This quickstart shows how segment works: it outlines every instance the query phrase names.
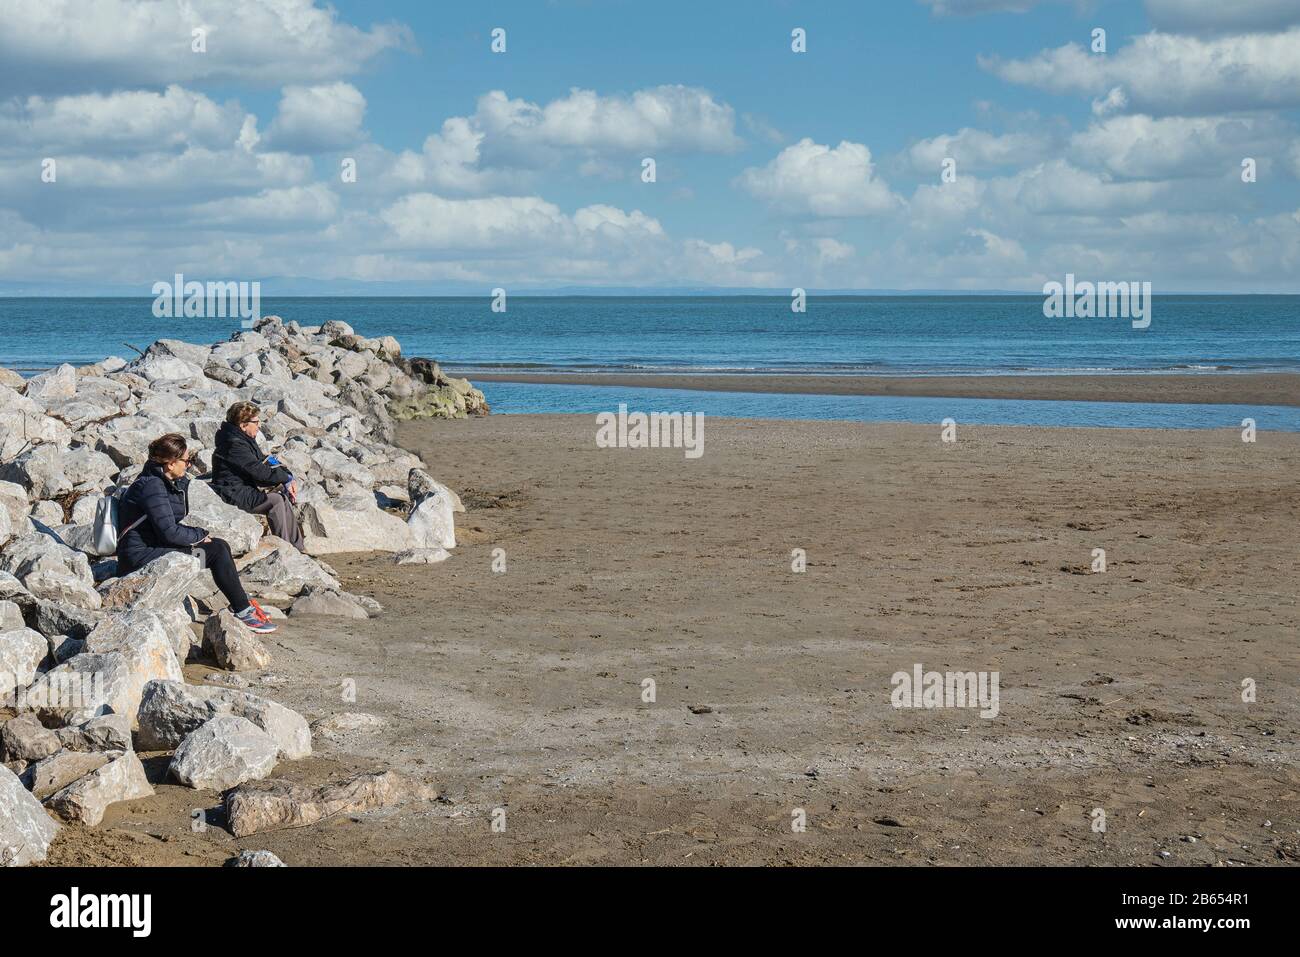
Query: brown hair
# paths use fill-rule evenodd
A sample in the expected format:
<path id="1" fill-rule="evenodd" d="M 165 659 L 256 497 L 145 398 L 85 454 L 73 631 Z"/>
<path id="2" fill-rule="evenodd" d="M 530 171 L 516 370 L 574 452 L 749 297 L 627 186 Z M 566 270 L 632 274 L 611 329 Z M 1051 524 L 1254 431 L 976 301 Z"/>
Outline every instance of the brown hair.
<path id="1" fill-rule="evenodd" d="M 250 402 L 240 400 L 229 407 L 226 417 L 227 422 L 238 426 L 260 417 L 260 412 L 257 406 Z"/>
<path id="2" fill-rule="evenodd" d="M 151 442 L 148 448 L 149 461 L 158 464 L 163 464 L 184 458 L 187 451 L 187 442 L 181 434 L 175 433 L 168 433 Z"/>

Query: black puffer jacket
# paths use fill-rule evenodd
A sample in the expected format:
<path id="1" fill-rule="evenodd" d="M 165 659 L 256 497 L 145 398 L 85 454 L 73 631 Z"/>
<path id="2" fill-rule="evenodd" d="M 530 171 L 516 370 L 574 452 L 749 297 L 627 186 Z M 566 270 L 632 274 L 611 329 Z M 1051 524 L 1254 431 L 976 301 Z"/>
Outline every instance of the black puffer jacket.
<path id="1" fill-rule="evenodd" d="M 123 575 L 140 568 L 169 551 L 188 548 L 202 541 L 207 535 L 206 530 L 181 524 L 188 512 L 188 495 L 189 479 L 181 478 L 173 481 L 164 477 L 162 465 L 148 464 L 119 501 L 118 528 L 124 531 L 143 517 L 143 521 L 119 537 L 117 553 L 119 563 L 118 574 Z"/>
<path id="2" fill-rule="evenodd" d="M 216 434 L 210 486 L 224 501 L 245 511 L 251 511 L 262 506 L 267 499 L 261 487 L 277 486 L 292 480 L 292 474 L 284 467 L 268 465 L 258 444 L 235 425 L 228 422 L 223 424 Z"/>

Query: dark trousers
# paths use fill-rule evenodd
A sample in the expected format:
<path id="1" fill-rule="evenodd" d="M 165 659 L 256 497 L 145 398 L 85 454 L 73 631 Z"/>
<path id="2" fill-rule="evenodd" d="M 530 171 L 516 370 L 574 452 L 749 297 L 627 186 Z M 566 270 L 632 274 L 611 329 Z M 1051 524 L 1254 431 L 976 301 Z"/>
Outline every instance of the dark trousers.
<path id="1" fill-rule="evenodd" d="M 145 566 L 156 559 L 171 552 L 188 553 L 199 559 L 204 567 L 211 571 L 216 585 L 226 598 L 233 612 L 243 611 L 251 604 L 239 578 L 232 554 L 227 542 L 221 539 L 212 539 L 211 541 L 197 544 L 191 547 L 158 547 L 137 549 L 118 556 L 118 576 L 124 576 Z"/>
<path id="2" fill-rule="evenodd" d="M 203 565 L 211 572 L 218 588 L 227 600 L 232 611 L 238 613 L 248 608 L 250 604 L 247 594 L 240 581 L 231 551 L 227 542 L 221 539 L 214 539 L 193 546 L 192 553 L 201 553 Z"/>

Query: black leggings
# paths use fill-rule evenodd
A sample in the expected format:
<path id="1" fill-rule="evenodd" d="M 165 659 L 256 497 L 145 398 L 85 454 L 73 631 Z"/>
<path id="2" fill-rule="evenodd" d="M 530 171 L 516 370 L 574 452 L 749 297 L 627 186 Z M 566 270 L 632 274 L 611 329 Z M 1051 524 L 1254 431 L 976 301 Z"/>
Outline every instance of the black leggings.
<path id="1" fill-rule="evenodd" d="M 250 606 L 250 601 L 240 581 L 228 543 L 221 539 L 214 539 L 193 546 L 193 551 L 202 553 L 202 563 L 212 574 L 217 586 L 229 603 L 231 610 L 237 614 Z"/>

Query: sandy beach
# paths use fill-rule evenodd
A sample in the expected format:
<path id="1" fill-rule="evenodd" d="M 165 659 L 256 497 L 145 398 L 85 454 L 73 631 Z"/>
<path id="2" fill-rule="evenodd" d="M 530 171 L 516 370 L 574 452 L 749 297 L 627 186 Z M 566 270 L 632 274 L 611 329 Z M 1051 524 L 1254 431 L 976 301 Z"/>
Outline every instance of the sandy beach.
<path id="1" fill-rule="evenodd" d="M 1283 373 L 1235 374 L 1052 375 L 1030 376 L 910 376 L 906 377 L 809 375 L 725 375 L 498 373 L 473 372 L 474 381 L 615 386 L 733 392 L 1008 399 L 1296 406 L 1300 404 L 1300 375 Z"/>
<path id="2" fill-rule="evenodd" d="M 270 677 L 249 679 L 310 719 L 353 710 L 384 717 L 387 728 L 317 745 L 314 758 L 281 766 L 276 775 L 316 783 L 354 769 L 401 768 L 438 786 L 441 802 L 236 839 L 219 827 L 191 830 L 191 809 L 217 807 L 221 797 L 162 781 L 167 759 L 146 759 L 158 797 L 112 806 L 101 828 L 65 827 L 51 849 L 48 864 L 219 864 L 238 848 L 269 848 L 290 865 L 353 863 L 403 864 L 1283 864 L 1300 860 L 1300 775 L 1296 763 L 1300 493 L 1300 435 L 1263 433 L 1248 445 L 1236 433 L 962 427 L 954 444 L 941 443 L 938 426 L 707 419 L 705 456 L 688 461 L 678 449 L 597 449 L 592 416 L 496 416 L 402 426 L 398 437 L 465 498 L 454 556 L 442 565 L 397 567 L 383 554 L 330 556 L 348 588 L 385 604 L 378 620 L 291 619 L 267 642 L 277 661 Z M 923 668 L 1000 673 L 1000 714 L 988 720 L 969 708 L 897 709 L 891 706 L 891 674 Z M 1091 572 L 1093 548 L 1106 549 L 1106 572 Z M 356 703 L 339 700 L 344 679 L 356 680 Z M 506 831 L 492 832 L 492 809 L 505 808 Z M 792 572 L 792 549 L 806 550 L 806 571 Z M 1257 700 L 1242 702 L 1243 680 L 1253 679 Z M 209 669 L 189 664 L 187 680 L 202 681 Z M 654 679 L 655 701 L 643 702 L 644 679 Z M 807 832 L 790 827 L 802 809 Z"/>

